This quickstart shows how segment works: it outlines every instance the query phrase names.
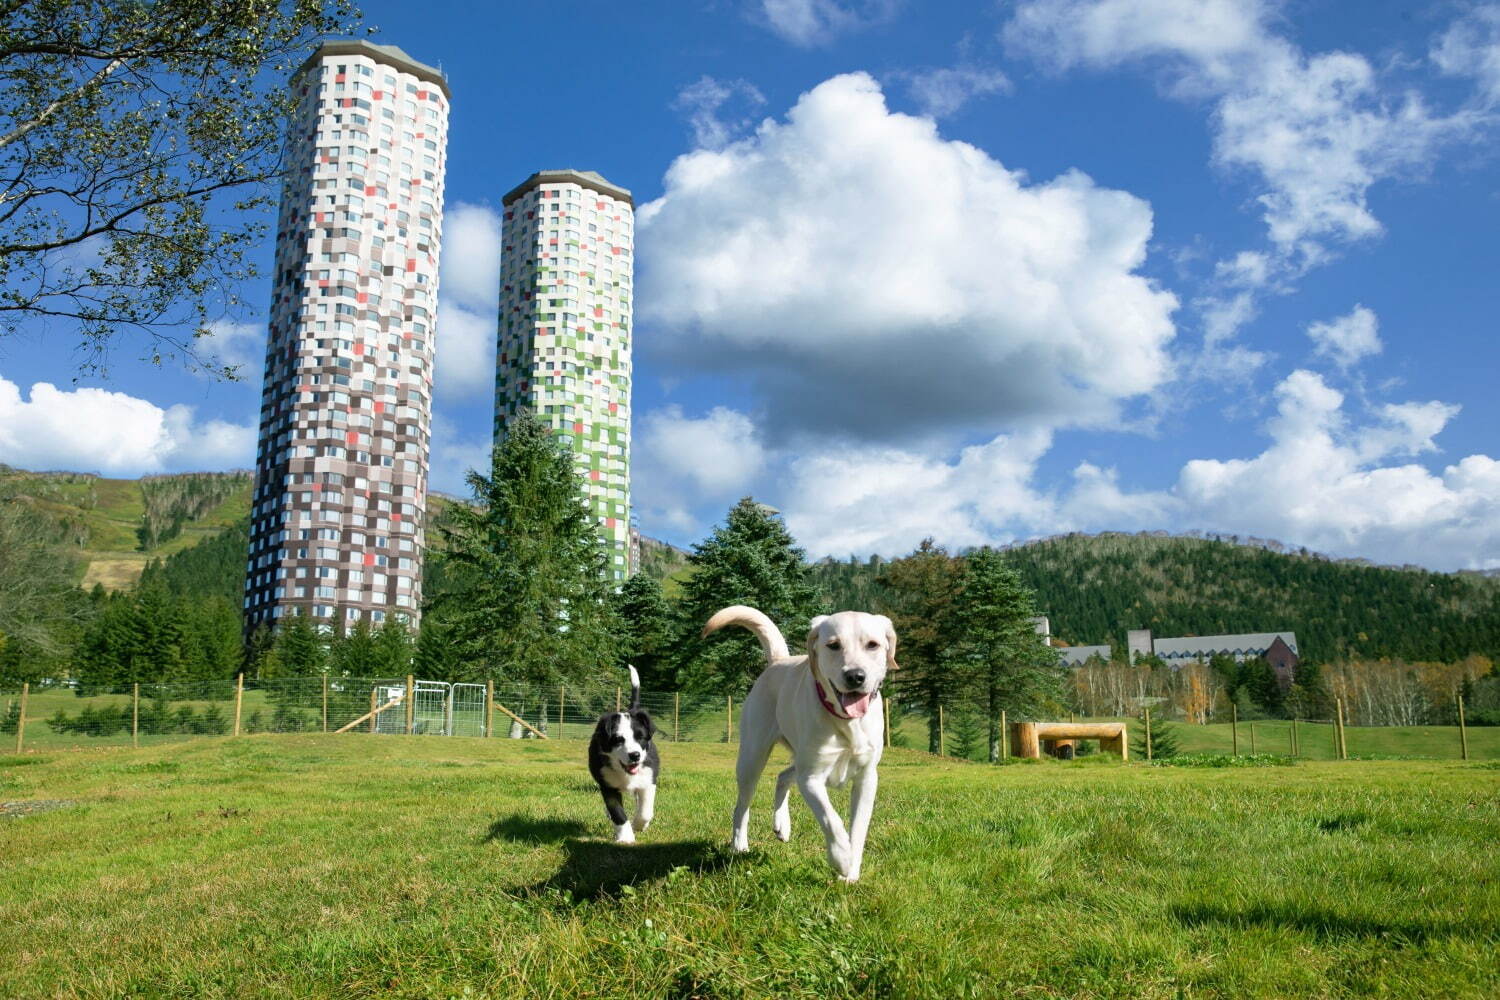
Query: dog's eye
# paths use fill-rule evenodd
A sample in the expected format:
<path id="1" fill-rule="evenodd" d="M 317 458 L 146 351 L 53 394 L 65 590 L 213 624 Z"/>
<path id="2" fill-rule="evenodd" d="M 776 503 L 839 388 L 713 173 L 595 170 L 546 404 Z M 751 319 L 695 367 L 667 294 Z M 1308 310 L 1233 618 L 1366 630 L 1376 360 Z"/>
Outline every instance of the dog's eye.
<path id="1" fill-rule="evenodd" d="M 870 650 L 879 649 L 879 643 L 874 640 L 868 640 L 866 644 L 865 648 Z"/>
<path id="2" fill-rule="evenodd" d="M 838 639 L 831 639 L 826 643 L 826 647 L 832 650 L 838 650 L 840 647 L 840 643 Z"/>

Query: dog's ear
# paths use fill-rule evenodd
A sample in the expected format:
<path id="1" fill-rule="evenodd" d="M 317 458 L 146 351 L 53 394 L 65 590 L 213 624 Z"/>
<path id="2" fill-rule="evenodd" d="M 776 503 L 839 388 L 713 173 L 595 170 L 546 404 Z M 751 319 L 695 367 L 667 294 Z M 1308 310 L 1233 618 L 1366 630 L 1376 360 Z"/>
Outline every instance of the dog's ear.
<path id="1" fill-rule="evenodd" d="M 636 723 L 646 734 L 646 740 L 651 740 L 657 731 L 651 718 L 647 712 L 643 711 L 637 711 L 634 715 L 634 719 Z"/>
<path id="2" fill-rule="evenodd" d="M 899 665 L 895 658 L 897 642 L 897 637 L 891 619 L 883 615 L 875 616 L 884 627 L 887 646 L 886 651 L 886 667 L 888 671 L 899 670 Z"/>
<path id="3" fill-rule="evenodd" d="M 806 638 L 806 649 L 809 662 L 815 669 L 817 665 L 817 649 L 819 634 L 819 626 L 828 619 L 828 615 L 820 615 L 813 618 L 810 622 Z"/>

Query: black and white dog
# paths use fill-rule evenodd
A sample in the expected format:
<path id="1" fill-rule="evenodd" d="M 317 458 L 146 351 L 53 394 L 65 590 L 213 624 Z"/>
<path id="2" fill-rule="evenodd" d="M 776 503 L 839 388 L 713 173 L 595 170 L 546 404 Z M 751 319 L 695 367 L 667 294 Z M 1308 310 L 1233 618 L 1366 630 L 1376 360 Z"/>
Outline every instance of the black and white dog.
<path id="1" fill-rule="evenodd" d="M 630 711 L 606 713 L 599 720 L 589 746 L 589 769 L 600 789 L 607 814 L 615 827 L 615 842 L 620 843 L 635 843 L 635 832 L 645 831 L 653 818 L 656 787 L 660 774 L 659 754 L 652 738 L 656 731 L 649 714 L 640 708 L 640 683 L 634 666 L 629 668 L 631 682 Z M 635 798 L 635 814 L 633 819 L 627 819 L 622 797 L 623 792 L 630 792 Z"/>

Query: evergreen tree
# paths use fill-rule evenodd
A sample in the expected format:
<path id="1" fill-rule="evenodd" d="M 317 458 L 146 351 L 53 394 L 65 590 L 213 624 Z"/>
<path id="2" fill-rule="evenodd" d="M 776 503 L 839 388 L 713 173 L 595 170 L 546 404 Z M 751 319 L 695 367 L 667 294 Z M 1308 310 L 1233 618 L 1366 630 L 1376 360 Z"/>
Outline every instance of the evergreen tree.
<path id="1" fill-rule="evenodd" d="M 971 708 L 965 707 L 951 713 L 946 718 L 947 753 L 951 756 L 964 759 L 974 759 L 983 746 L 985 731 L 976 714 Z"/>
<path id="2" fill-rule="evenodd" d="M 388 615 L 374 635 L 374 663 L 377 677 L 397 677 L 413 671 L 416 641 L 403 615 Z M 444 674 L 424 674 L 423 677 L 434 677 L 440 679 L 448 675 Z"/>
<path id="3" fill-rule="evenodd" d="M 1044 643 L 1031 620 L 1037 613 L 1033 594 L 1000 553 L 986 546 L 966 556 L 962 589 L 954 605 L 954 644 L 950 653 L 984 704 L 989 728 L 989 760 L 998 761 L 1000 744 L 999 715 L 1002 708 L 1013 713 L 1036 713 L 1059 700 L 1065 672 L 1054 650 Z"/>
<path id="4" fill-rule="evenodd" d="M 640 572 L 628 579 L 614 598 L 615 612 L 620 624 L 620 666 L 634 665 L 640 675 L 644 689 L 656 691 L 670 689 L 673 685 L 666 653 L 674 633 L 676 623 L 671 608 L 664 598 L 660 583 Z"/>
<path id="5" fill-rule="evenodd" d="M 335 676 L 361 678 L 392 675 L 382 669 L 375 639 L 368 622 L 362 618 L 330 643 L 328 659 L 328 672 Z"/>
<path id="6" fill-rule="evenodd" d="M 473 676 L 472 672 L 461 670 L 462 656 L 450 625 L 442 620 L 439 615 L 430 613 L 423 617 L 414 648 L 412 671 L 424 678 L 444 678 L 465 679 Z"/>
<path id="7" fill-rule="evenodd" d="M 1153 760 L 1171 758 L 1179 755 L 1181 751 L 1175 732 L 1175 727 L 1170 724 L 1153 722 L 1151 729 L 1150 756 Z M 1147 756 L 1147 744 L 1144 724 L 1136 726 L 1136 736 L 1132 744 L 1133 752 L 1143 761 Z"/>
<path id="8" fill-rule="evenodd" d="M 469 472 L 475 506 L 453 504 L 439 530 L 447 550 L 444 591 L 434 595 L 433 610 L 450 630 L 465 673 L 476 680 L 491 677 L 533 683 L 575 682 L 597 676 L 616 660 L 616 632 L 604 552 L 569 454 L 560 447 L 549 428 L 530 414 L 524 414 L 509 425 L 504 441 L 493 450 L 490 476 Z"/>
<path id="9" fill-rule="evenodd" d="M 883 604 L 892 619 L 898 636 L 898 660 L 902 670 L 886 679 L 903 701 L 909 697 L 925 707 L 928 718 L 929 752 L 939 753 L 938 706 L 959 690 L 961 683 L 955 664 L 945 653 L 953 634 L 952 611 L 963 577 L 963 564 L 928 537 L 912 554 L 886 564 L 878 579 L 882 589 Z"/>
<path id="10" fill-rule="evenodd" d="M 675 649 L 678 687 L 691 692 L 742 695 L 765 668 L 765 657 L 756 639 L 744 629 L 729 629 L 700 640 L 699 633 L 712 614 L 730 605 L 749 605 L 765 613 L 780 628 L 793 652 L 802 645 L 811 620 L 819 611 L 813 589 L 808 582 L 803 551 L 797 546 L 777 514 L 747 496 L 729 511 L 724 524 L 716 528 L 708 539 L 695 545 L 689 561 L 695 572 L 683 585 L 680 629 Z"/>
<path id="11" fill-rule="evenodd" d="M 268 662 L 262 664 L 262 677 L 280 678 L 320 676 L 327 668 L 327 652 L 324 640 L 309 618 L 299 613 L 283 619 L 275 632 Z"/>

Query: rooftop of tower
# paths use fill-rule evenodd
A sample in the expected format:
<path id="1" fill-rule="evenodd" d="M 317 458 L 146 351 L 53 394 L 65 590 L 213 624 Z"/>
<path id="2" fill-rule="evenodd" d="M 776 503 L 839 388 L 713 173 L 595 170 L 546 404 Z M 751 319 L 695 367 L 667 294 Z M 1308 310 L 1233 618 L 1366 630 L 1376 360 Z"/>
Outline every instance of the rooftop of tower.
<path id="1" fill-rule="evenodd" d="M 450 101 L 451 94 L 445 75 L 438 69 L 414 59 L 398 46 L 381 44 L 359 39 L 346 39 L 326 41 L 315 50 L 298 70 L 298 75 L 323 57 L 341 55 L 363 55 L 407 73 L 437 86 Z"/>
<path id="2" fill-rule="evenodd" d="M 632 194 L 629 190 L 613 184 L 595 171 L 581 171 L 571 168 L 548 170 L 536 172 L 502 198 L 502 205 L 508 205 L 529 191 L 543 184 L 574 183 L 625 202 L 634 207 Z"/>

